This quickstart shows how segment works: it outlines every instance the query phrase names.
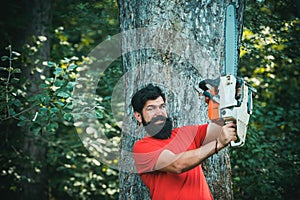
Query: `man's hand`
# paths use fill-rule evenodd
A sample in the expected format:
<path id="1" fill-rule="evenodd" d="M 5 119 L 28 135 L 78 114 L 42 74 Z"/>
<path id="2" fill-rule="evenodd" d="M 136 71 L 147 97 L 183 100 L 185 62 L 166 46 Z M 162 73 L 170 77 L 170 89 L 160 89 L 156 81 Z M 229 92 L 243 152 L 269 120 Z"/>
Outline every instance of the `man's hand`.
<path id="1" fill-rule="evenodd" d="M 231 141 L 235 141 L 237 140 L 236 131 L 236 124 L 234 123 L 229 123 L 225 125 L 222 128 L 221 134 L 220 134 L 218 138 L 218 142 L 221 148 L 222 148 L 228 145 Z"/>
<path id="2" fill-rule="evenodd" d="M 205 96 L 205 103 L 208 104 L 210 99 L 208 98 L 210 97 Z"/>

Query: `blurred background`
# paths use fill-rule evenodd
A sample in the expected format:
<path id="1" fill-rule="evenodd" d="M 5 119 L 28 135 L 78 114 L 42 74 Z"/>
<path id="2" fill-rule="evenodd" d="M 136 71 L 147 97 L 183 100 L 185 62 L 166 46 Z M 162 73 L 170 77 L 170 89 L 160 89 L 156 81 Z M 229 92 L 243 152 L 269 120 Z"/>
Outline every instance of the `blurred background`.
<path id="1" fill-rule="evenodd" d="M 87 55 L 98 44 L 119 32 L 118 2 L 110 0 L 95 1 L 69 0 L 22 1 L 12 0 L 1 3 L 0 39 L 0 102 L 0 195 L 5 199 L 118 199 L 119 186 L 118 179 L 118 171 L 98 161 L 85 149 L 73 124 L 72 105 L 72 92 L 78 73 L 89 60 Z M 258 90 L 254 103 L 254 112 L 251 118 L 245 147 L 230 150 L 234 193 L 235 199 L 300 199 L 300 160 L 299 156 L 300 128 L 299 74 L 300 64 L 300 6 L 298 0 L 247 0 L 240 53 L 239 75 L 245 77 Z M 112 116 L 110 105 L 111 95 L 115 85 L 122 75 L 121 61 L 117 59 L 106 71 L 97 90 L 99 97 L 96 110 L 97 119 L 108 138 L 119 138 L 122 130 Z"/>

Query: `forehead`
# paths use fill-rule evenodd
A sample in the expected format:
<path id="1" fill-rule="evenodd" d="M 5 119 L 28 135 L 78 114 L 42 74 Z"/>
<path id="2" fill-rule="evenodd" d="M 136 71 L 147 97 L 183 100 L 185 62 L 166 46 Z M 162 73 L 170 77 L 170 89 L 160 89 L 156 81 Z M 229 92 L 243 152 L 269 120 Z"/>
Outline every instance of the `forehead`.
<path id="1" fill-rule="evenodd" d="M 147 108 L 145 107 L 152 106 L 161 105 L 165 103 L 162 97 L 160 95 L 157 99 L 153 100 L 149 100 L 146 102 L 144 107 Z"/>

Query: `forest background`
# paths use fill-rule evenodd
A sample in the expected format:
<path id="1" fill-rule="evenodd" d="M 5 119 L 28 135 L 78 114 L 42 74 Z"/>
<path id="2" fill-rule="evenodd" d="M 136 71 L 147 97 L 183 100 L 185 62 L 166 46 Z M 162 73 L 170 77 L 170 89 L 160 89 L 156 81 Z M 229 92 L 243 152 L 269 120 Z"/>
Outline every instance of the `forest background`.
<path id="1" fill-rule="evenodd" d="M 18 199 L 28 191 L 41 191 L 50 199 L 118 199 L 118 171 L 98 161 L 84 147 L 73 124 L 71 93 L 79 70 L 88 60 L 87 55 L 95 46 L 119 32 L 118 6 L 115 1 L 106 0 L 102 1 L 58 0 L 52 1 L 50 9 L 52 18 L 44 21 L 42 17 L 40 24 L 46 23 L 47 30 L 42 30 L 48 35 L 33 35 L 25 38 L 24 35 L 29 35 L 28 27 L 39 14 L 30 12 L 34 1 L 13 1 L 1 2 L 1 17 L 0 28 L 1 32 L 0 51 L 1 60 L 0 69 L 0 168 L 0 194 L 10 199 Z M 300 160 L 299 156 L 300 110 L 299 94 L 300 44 L 300 14 L 299 1 L 285 0 L 248 0 L 246 6 L 240 54 L 239 75 L 244 76 L 258 91 L 255 97 L 253 112 L 245 147 L 230 150 L 234 193 L 235 199 L 300 199 Z M 118 138 L 122 132 L 110 110 L 111 94 L 115 84 L 122 75 L 121 61 L 117 60 L 108 68 L 97 92 L 100 97 L 96 112 L 101 126 L 107 136 Z M 41 54 L 45 45 L 49 47 L 49 57 L 43 61 Z"/>

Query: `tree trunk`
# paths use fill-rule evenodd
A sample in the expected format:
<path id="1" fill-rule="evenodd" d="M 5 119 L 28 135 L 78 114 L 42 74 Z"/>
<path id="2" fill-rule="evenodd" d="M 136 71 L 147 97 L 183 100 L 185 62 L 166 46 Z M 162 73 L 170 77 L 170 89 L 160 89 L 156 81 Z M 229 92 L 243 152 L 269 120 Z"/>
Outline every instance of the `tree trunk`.
<path id="1" fill-rule="evenodd" d="M 29 157 L 32 163 L 25 165 L 25 175 L 28 181 L 23 184 L 22 194 L 21 198 L 26 200 L 28 199 L 33 200 L 48 199 L 48 182 L 46 176 L 46 166 L 44 165 L 46 157 L 47 145 L 45 141 L 43 140 L 41 135 L 35 135 L 25 127 L 21 127 L 24 134 L 24 138 L 23 142 L 24 146 L 24 151 Z M 24 10 L 31 20 L 24 34 L 24 43 L 31 45 L 35 45 L 32 41 L 32 37 L 47 36 L 49 35 L 47 31 L 50 27 L 51 21 L 51 0 L 35 0 L 33 1 L 26 1 L 25 4 Z M 28 91 L 28 96 L 30 97 L 38 94 L 39 92 L 42 81 L 40 77 L 40 73 L 36 71 L 36 67 L 41 65 L 42 61 L 49 60 L 50 54 L 50 46 L 49 39 L 39 48 L 38 52 L 28 59 L 29 63 L 27 67 L 22 70 L 30 82 L 30 87 Z M 49 73 L 48 69 L 42 68 L 45 76 Z M 31 112 L 32 116 L 36 115 L 34 108 Z"/>
<path id="2" fill-rule="evenodd" d="M 147 84 L 152 83 L 161 87 L 167 94 L 168 115 L 174 120 L 174 127 L 192 124 L 200 124 L 208 122 L 206 106 L 203 97 L 199 98 L 195 88 L 201 80 L 208 78 L 215 78 L 221 74 L 223 63 L 224 25 L 224 11 L 229 2 L 221 0 L 215 1 L 172 1 L 143 1 L 135 0 L 129 1 L 119 0 L 120 25 L 122 33 L 121 39 L 122 51 L 122 62 L 124 71 L 125 99 L 125 114 L 123 124 L 123 132 L 121 140 L 120 173 L 120 199 L 149 199 L 149 192 L 142 182 L 135 170 L 133 158 L 131 153 L 134 142 L 145 135 L 141 127 L 137 126 L 133 116 L 133 111 L 130 104 L 131 98 L 136 91 Z M 225 148 L 217 155 L 211 157 L 202 165 L 209 185 L 215 199 L 232 199 L 231 170 L 228 152 Z M 244 5 L 244 0 L 236 2 L 238 10 L 239 31 L 241 31 Z"/>

